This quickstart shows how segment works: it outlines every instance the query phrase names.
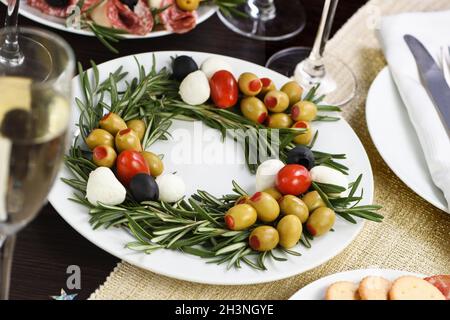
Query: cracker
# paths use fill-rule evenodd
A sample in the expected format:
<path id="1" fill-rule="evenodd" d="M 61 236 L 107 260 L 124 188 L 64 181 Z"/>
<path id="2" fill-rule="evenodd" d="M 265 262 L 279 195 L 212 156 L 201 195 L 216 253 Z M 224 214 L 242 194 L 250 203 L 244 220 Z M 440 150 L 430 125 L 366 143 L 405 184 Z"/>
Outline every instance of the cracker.
<path id="1" fill-rule="evenodd" d="M 347 281 L 341 281 L 335 283 L 328 287 L 325 297 L 326 300 L 360 300 L 358 293 L 358 287 L 355 283 Z"/>
<path id="2" fill-rule="evenodd" d="M 444 295 L 434 286 L 428 282 L 420 278 L 412 276 L 403 276 L 394 281 L 394 282 L 389 293 L 390 300 L 445 300 Z"/>
<path id="3" fill-rule="evenodd" d="M 366 276 L 361 282 L 358 289 L 358 292 L 362 300 L 388 300 L 388 294 L 391 287 L 391 282 L 382 277 L 376 276 Z"/>

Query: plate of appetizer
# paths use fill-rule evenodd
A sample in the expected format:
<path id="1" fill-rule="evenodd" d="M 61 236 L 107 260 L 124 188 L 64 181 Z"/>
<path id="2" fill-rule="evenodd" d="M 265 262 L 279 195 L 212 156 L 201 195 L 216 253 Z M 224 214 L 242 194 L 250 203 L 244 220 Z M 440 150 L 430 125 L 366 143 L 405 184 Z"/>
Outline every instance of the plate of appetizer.
<path id="1" fill-rule="evenodd" d="M 222 3 L 230 0 L 205 1 L 195 0 L 187 1 L 179 0 L 75 0 L 21 0 L 19 12 L 24 16 L 39 23 L 56 29 L 87 36 L 95 36 L 103 42 L 111 44 L 116 40 L 123 39 L 135 39 L 165 36 L 175 33 L 181 34 L 188 32 L 212 16 L 215 12 L 217 7 L 223 8 Z M 3 4 L 7 5 L 7 0 L 1 0 Z"/>
<path id="2" fill-rule="evenodd" d="M 289 299 L 292 300 L 450 300 L 450 275 L 444 275 L 428 276 L 421 274 L 389 269 L 362 269 L 349 271 L 333 274 L 315 281 L 301 289 Z"/>
<path id="3" fill-rule="evenodd" d="M 387 66 L 379 74 L 373 82 L 369 91 L 366 106 L 366 120 L 371 138 L 380 154 L 386 163 L 403 182 L 417 194 L 436 207 L 444 211 L 449 212 L 448 208 L 444 195 L 441 190 L 434 185 L 433 181 L 428 169 L 425 158 L 416 133 L 410 121 L 407 110 L 400 96 Z"/>
<path id="4" fill-rule="evenodd" d="M 373 178 L 370 163 L 361 142 L 348 124 L 338 116 L 339 108 L 325 104 L 323 96 L 317 96 L 317 87 L 307 92 L 284 76 L 258 65 L 234 58 L 206 53 L 169 51 L 148 53 L 116 59 L 83 71 L 74 80 L 74 117 L 69 129 L 73 141 L 49 199 L 59 214 L 82 235 L 104 250 L 134 265 L 169 277 L 201 283 L 230 285 L 263 283 L 290 277 L 320 265 L 341 252 L 360 233 L 366 219 L 378 224 L 384 219 L 377 211 L 381 208 L 373 203 Z"/>

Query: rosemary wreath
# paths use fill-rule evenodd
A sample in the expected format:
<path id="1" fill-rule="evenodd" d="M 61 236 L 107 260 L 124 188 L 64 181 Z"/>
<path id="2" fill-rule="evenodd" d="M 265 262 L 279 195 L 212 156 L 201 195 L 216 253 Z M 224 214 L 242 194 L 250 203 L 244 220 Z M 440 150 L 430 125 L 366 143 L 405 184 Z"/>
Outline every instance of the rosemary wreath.
<path id="1" fill-rule="evenodd" d="M 255 269 L 266 270 L 265 259 L 271 258 L 277 261 L 285 261 L 287 255 L 300 256 L 298 252 L 281 248 L 261 253 L 249 248 L 248 239 L 251 230 L 241 231 L 231 231 L 225 227 L 224 218 L 226 211 L 234 205 L 236 200 L 247 193 L 234 180 L 232 193 L 221 197 L 216 197 L 205 191 L 200 190 L 188 199 L 183 199 L 174 204 L 157 201 L 137 203 L 130 194 L 122 205 L 112 206 L 101 204 L 94 206 L 86 200 L 86 187 L 89 173 L 98 167 L 90 160 L 90 152 L 80 147 L 81 143 L 96 126 L 106 110 L 120 115 L 125 121 L 138 118 L 145 120 L 147 127 L 143 141 L 143 147 L 147 148 L 156 141 L 168 139 L 169 135 L 168 131 L 173 119 L 190 120 L 199 120 L 207 125 L 220 131 L 224 139 L 230 129 L 251 130 L 257 137 L 262 126 L 249 121 L 237 113 L 207 105 L 193 106 L 185 104 L 178 96 L 179 83 L 171 79 L 171 73 L 165 68 L 157 72 L 154 56 L 152 67 L 149 72 L 136 60 L 138 68 L 138 76 L 125 83 L 125 89 L 121 91 L 118 84 L 123 83 L 128 74 L 121 66 L 100 83 L 98 67 L 92 62 L 92 74 L 86 73 L 79 64 L 79 77 L 84 99 L 76 99 L 76 103 L 81 112 L 78 125 L 80 133 L 74 140 L 65 162 L 74 177 L 61 179 L 76 191 L 72 200 L 87 208 L 91 217 L 90 222 L 94 229 L 117 227 L 127 229 L 137 241 L 126 244 L 129 249 L 147 253 L 151 253 L 159 249 L 168 249 L 177 250 L 207 259 L 208 263 L 227 264 L 227 268 L 238 267 L 245 263 Z M 333 197 L 329 195 L 346 191 L 344 187 L 317 183 L 312 183 L 312 188 L 318 192 L 328 207 L 350 223 L 357 223 L 356 217 L 378 222 L 382 222 L 383 216 L 377 213 L 381 207 L 376 205 L 358 205 L 363 198 L 363 190 L 357 193 L 362 179 L 362 174 L 349 186 L 349 191 L 346 197 Z M 346 158 L 345 154 L 331 154 L 314 150 L 317 164 L 329 166 L 347 174 L 349 169 L 338 161 Z M 280 129 L 280 159 L 285 159 L 289 150 L 294 147 L 292 140 L 303 129 Z M 305 98 L 318 104 L 318 109 L 324 111 L 339 111 L 337 107 L 320 104 L 325 97 L 317 97 L 317 86 L 307 93 Z M 313 238 L 305 229 L 299 243 L 310 249 Z M 320 115 L 317 120 L 326 121 L 335 121 L 339 118 Z M 250 151 L 247 140 L 243 140 L 243 145 L 247 159 Z M 266 146 L 271 146 L 270 134 L 262 136 Z M 249 170 L 254 173 L 258 165 L 247 162 Z M 317 133 L 310 146 L 312 148 L 317 137 Z M 265 159 L 258 159 L 259 163 Z"/>

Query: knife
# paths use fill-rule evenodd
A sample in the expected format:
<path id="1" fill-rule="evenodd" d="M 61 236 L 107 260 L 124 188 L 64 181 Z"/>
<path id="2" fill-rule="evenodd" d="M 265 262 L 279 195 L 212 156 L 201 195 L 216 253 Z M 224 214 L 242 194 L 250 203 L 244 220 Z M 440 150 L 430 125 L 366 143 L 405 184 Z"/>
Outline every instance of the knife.
<path id="1" fill-rule="evenodd" d="M 440 115 L 441 119 L 445 126 L 449 137 L 450 137 L 450 88 L 445 79 L 443 72 L 439 67 L 431 55 L 422 43 L 418 39 L 411 35 L 405 35 L 404 38 L 416 61 L 423 84 Z"/>

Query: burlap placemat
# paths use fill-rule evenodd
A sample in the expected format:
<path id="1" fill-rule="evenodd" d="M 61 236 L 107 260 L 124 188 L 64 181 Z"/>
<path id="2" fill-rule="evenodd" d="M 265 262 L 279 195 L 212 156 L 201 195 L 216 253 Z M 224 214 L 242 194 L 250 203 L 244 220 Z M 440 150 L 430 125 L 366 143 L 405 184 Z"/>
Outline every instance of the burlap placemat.
<path id="1" fill-rule="evenodd" d="M 375 182 L 375 202 L 382 205 L 385 218 L 383 224 L 367 223 L 363 231 L 351 245 L 342 253 L 327 263 L 308 272 L 288 279 L 266 284 L 247 286 L 210 286 L 175 280 L 149 272 L 125 263 L 119 263 L 103 285 L 92 294 L 90 299 L 287 299 L 300 288 L 313 281 L 327 275 L 346 270 L 375 266 L 431 274 L 450 273 L 450 215 L 438 210 L 415 194 L 399 180 L 383 161 L 373 144 L 367 130 L 364 109 L 366 96 L 370 85 L 378 73 L 386 64 L 374 31 L 377 19 L 382 15 L 411 11 L 428 11 L 450 9 L 450 2 L 446 0 L 372 0 L 359 10 L 341 29 L 329 43 L 327 50 L 340 58 L 349 64 L 357 76 L 360 93 L 344 111 L 344 116 L 356 132 L 363 143 L 371 161 Z"/>

